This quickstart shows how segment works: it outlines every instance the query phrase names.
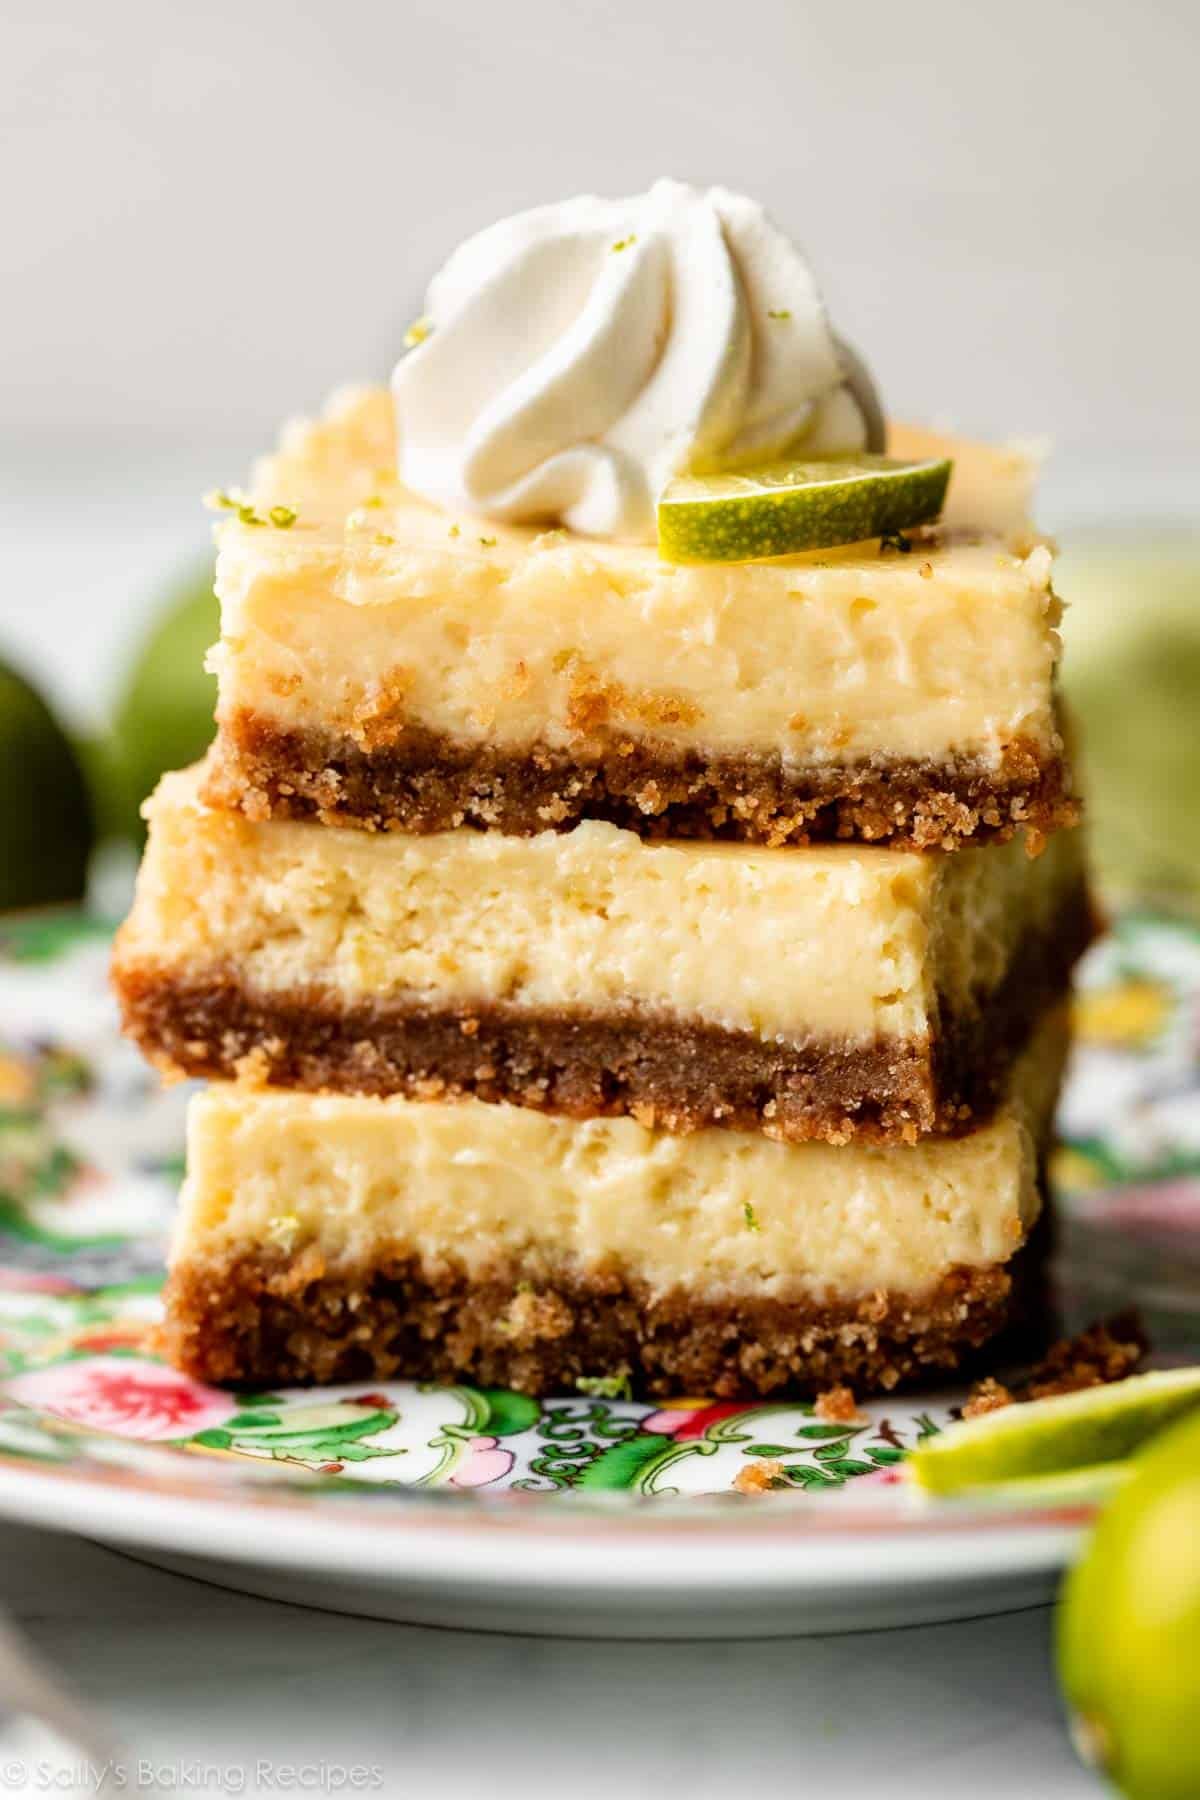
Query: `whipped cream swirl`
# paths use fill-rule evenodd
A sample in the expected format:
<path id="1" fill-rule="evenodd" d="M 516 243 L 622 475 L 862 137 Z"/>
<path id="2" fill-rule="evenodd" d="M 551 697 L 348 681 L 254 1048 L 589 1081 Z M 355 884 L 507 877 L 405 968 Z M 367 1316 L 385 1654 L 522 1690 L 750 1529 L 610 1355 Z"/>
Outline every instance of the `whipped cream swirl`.
<path id="1" fill-rule="evenodd" d="M 653 540 L 656 496 L 675 473 L 734 467 L 782 453 L 817 456 L 882 447 L 883 420 L 869 375 L 831 330 L 806 259 L 754 201 L 720 188 L 704 191 L 663 179 L 642 196 L 614 201 L 585 196 L 523 213 L 489 227 L 461 244 L 429 286 L 421 341 L 401 359 L 392 378 L 399 430 L 399 473 L 408 486 L 436 502 L 511 522 L 558 523 L 590 536 L 632 541 Z"/>

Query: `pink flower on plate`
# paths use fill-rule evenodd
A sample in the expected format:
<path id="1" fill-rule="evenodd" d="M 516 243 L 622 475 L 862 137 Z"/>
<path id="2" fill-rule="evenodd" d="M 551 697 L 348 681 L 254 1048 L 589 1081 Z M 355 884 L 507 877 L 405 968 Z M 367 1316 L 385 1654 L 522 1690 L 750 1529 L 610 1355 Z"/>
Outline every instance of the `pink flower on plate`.
<path id="1" fill-rule="evenodd" d="M 205 1386 L 161 1364 L 134 1357 L 98 1356 L 81 1358 L 18 1375 L 4 1384 L 5 1393 L 20 1403 L 90 1429 L 141 1440 L 186 1439 L 203 1430 L 221 1425 L 239 1409 L 236 1397 Z"/>
<path id="2" fill-rule="evenodd" d="M 464 1460 L 449 1479 L 449 1484 L 459 1488 L 474 1488 L 496 1483 L 509 1474 L 515 1462 L 515 1453 L 499 1447 L 498 1439 L 493 1436 L 480 1436 L 470 1440 Z"/>
<path id="3" fill-rule="evenodd" d="M 1072 1205 L 1092 1219 L 1107 1225 L 1195 1231 L 1200 1225 L 1200 1178 L 1185 1176 L 1115 1185 L 1089 1193 L 1072 1197 Z"/>
<path id="4" fill-rule="evenodd" d="M 708 1400 L 682 1400 L 650 1414 L 641 1420 L 642 1432 L 672 1436 L 680 1440 L 705 1437 L 710 1427 L 742 1414 L 751 1414 L 760 1409 L 755 1404 L 744 1402 L 715 1402 Z"/>
<path id="5" fill-rule="evenodd" d="M 869 1487 L 890 1486 L 906 1483 L 908 1478 L 902 1465 L 881 1466 L 870 1473 L 854 1477 L 852 1484 L 855 1491 Z"/>
<path id="6" fill-rule="evenodd" d="M 0 1270 L 0 1289 L 5 1291 L 69 1295 L 79 1291 L 77 1284 L 66 1278 L 26 1271 L 3 1266 Z"/>

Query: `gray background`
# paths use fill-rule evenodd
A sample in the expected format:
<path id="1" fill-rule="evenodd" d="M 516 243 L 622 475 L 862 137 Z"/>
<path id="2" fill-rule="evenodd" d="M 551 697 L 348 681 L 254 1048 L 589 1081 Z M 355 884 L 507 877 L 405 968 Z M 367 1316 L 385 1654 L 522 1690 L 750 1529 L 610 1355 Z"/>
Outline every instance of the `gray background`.
<path id="1" fill-rule="evenodd" d="M 816 258 L 838 318 L 874 360 L 893 408 L 910 414 L 950 413 L 980 433 L 1051 432 L 1065 453 L 1196 454 L 1200 389 L 1193 343 L 1200 312 L 1198 138 L 1200 11 L 1186 0 L 1009 0 L 1004 6 L 951 0 L 642 0 L 350 0 L 321 4 L 257 0 L 123 0 L 68 6 L 8 0 L 0 29 L 4 155 L 0 360 L 6 433 L 101 444 L 258 443 L 278 419 L 347 375 L 386 370 L 428 273 L 463 234 L 510 210 L 575 191 L 631 192 L 661 173 L 737 186 L 766 200 Z"/>

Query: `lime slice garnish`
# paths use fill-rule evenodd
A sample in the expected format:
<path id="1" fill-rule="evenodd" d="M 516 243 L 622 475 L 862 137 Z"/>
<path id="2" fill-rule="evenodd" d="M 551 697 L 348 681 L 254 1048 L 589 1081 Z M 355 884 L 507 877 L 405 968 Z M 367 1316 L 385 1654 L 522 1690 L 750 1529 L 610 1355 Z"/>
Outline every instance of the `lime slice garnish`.
<path id="1" fill-rule="evenodd" d="M 1200 1366 L 1127 1377 L 1121 1382 L 1011 1406 L 949 1427 L 914 1450 L 907 1463 L 914 1483 L 928 1492 L 949 1495 L 1033 1476 L 1043 1476 L 1124 1460 L 1152 1435 L 1188 1411 L 1200 1408 Z"/>
<path id="2" fill-rule="evenodd" d="M 949 460 L 907 461 L 867 454 L 817 461 L 782 459 L 734 472 L 681 476 L 669 483 L 659 499 L 657 511 L 659 552 L 664 559 L 677 562 L 747 561 L 883 537 L 935 519 L 943 506 L 951 468 Z"/>

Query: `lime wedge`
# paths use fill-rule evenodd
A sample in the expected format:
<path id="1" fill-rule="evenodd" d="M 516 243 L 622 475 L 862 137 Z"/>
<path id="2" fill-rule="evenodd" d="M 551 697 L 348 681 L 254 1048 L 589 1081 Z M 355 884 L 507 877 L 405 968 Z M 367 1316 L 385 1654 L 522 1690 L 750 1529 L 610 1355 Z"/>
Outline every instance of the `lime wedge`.
<path id="1" fill-rule="evenodd" d="M 964 1495 L 972 1504 L 1000 1508 L 1019 1508 L 1098 1507 L 1110 1499 L 1130 1476 L 1135 1466 L 1134 1458 L 1088 1465 L 1084 1467 L 993 1482 L 965 1491 Z"/>
<path id="2" fill-rule="evenodd" d="M 1114 1384 L 1014 1405 L 953 1426 L 918 1446 L 907 1462 L 914 1484 L 928 1492 L 949 1495 L 1029 1477 L 1040 1477 L 1126 1459 L 1155 1433 L 1189 1411 L 1200 1407 L 1200 1366 L 1133 1376 Z"/>
<path id="3" fill-rule="evenodd" d="M 943 505 L 951 469 L 949 460 L 907 461 L 867 454 L 812 462 L 783 459 L 735 472 L 681 476 L 669 483 L 659 499 L 657 511 L 659 552 L 664 559 L 676 562 L 746 561 L 882 537 L 936 519 Z"/>

